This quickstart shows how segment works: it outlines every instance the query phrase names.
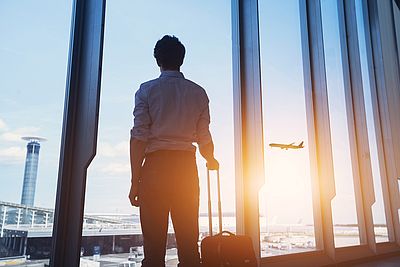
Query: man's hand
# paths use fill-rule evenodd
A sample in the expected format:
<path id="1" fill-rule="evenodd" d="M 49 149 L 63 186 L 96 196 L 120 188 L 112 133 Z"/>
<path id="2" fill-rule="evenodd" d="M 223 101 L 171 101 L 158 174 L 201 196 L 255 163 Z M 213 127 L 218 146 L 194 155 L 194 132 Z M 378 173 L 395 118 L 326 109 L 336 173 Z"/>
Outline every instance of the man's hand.
<path id="1" fill-rule="evenodd" d="M 131 174 L 131 187 L 129 195 L 130 202 L 132 206 L 139 207 L 139 180 L 140 182 L 142 164 L 144 159 L 147 143 L 143 141 L 134 138 L 130 138 L 130 152 Z"/>
<path id="2" fill-rule="evenodd" d="M 139 183 L 132 183 L 129 195 L 130 202 L 132 206 L 139 207 Z"/>
<path id="3" fill-rule="evenodd" d="M 204 145 L 199 145 L 199 149 L 200 153 L 204 158 L 207 162 L 206 165 L 209 170 L 217 170 L 219 169 L 219 165 L 218 161 L 214 158 L 214 145 L 212 141 L 210 141 L 210 142 Z"/>
<path id="4" fill-rule="evenodd" d="M 210 170 L 218 170 L 219 168 L 219 163 L 214 157 L 211 161 L 210 159 L 206 164 L 207 168 Z"/>

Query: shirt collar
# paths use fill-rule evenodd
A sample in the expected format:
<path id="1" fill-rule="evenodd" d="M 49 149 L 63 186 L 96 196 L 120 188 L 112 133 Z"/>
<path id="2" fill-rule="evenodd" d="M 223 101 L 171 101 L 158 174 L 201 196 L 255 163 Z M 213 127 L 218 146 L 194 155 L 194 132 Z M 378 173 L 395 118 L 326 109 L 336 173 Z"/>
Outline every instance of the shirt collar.
<path id="1" fill-rule="evenodd" d="M 169 77 L 184 78 L 183 72 L 182 74 L 180 71 L 166 70 L 161 72 L 160 77 Z"/>

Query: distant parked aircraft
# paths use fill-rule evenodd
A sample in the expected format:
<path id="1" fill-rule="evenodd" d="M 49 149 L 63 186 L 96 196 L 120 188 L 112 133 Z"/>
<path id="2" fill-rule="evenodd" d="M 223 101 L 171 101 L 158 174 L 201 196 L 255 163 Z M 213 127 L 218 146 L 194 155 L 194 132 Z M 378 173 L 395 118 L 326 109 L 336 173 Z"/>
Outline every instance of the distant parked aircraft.
<path id="1" fill-rule="evenodd" d="M 302 141 L 302 142 L 298 144 L 300 145 L 295 145 L 294 143 L 288 144 L 271 143 L 268 145 L 271 147 L 276 147 L 287 150 L 290 149 L 299 149 L 304 148 L 304 141 Z"/>

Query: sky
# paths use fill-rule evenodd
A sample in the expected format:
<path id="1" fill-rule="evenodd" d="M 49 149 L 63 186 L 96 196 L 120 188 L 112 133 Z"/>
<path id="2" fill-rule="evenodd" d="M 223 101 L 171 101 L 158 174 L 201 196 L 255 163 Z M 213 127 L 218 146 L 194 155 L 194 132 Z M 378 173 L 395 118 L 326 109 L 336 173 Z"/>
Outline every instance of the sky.
<path id="1" fill-rule="evenodd" d="M 302 69 L 300 22 L 298 1 L 285 1 L 272 6 L 271 1 L 259 1 L 260 23 L 261 67 L 263 93 L 264 153 L 266 181 L 260 192 L 260 209 L 272 223 L 281 223 L 294 224 L 300 221 L 309 224 L 313 223 L 309 165 L 306 117 L 303 74 Z M 305 141 L 305 149 L 295 150 L 284 150 L 269 147 L 269 143 L 299 143 Z"/>
<path id="2" fill-rule="evenodd" d="M 88 170 L 85 209 L 86 213 L 138 213 L 137 209 L 130 206 L 127 198 L 130 182 L 129 155 L 129 131 L 132 126 L 133 116 L 134 94 L 141 82 L 158 77 L 159 71 L 152 55 L 155 42 L 166 34 L 176 35 L 186 47 L 187 52 L 182 71 L 186 77 L 203 86 L 209 95 L 212 121 L 211 130 L 215 144 L 215 156 L 221 162 L 222 203 L 224 211 L 235 211 L 235 195 L 232 75 L 231 18 L 230 1 L 143 1 L 122 0 L 107 2 L 99 125 L 98 152 Z M 48 138 L 41 146 L 35 206 L 54 208 L 61 131 L 71 14 L 71 0 L 57 1 L 2 0 L 0 4 L 0 182 L 0 200 L 19 203 L 21 195 L 26 145 L 20 138 L 27 135 L 35 135 Z M 265 158 L 265 184 L 260 192 L 260 213 L 267 216 L 269 223 L 312 223 L 313 219 L 309 162 L 303 74 L 302 66 L 299 6 L 297 0 L 274 1 L 266 0 L 259 3 Z M 333 142 L 338 149 L 334 150 L 335 180 L 337 195 L 333 203 L 335 223 L 356 223 L 352 175 L 349 171 L 348 130 L 346 125 L 343 88 L 335 0 L 322 1 L 328 85 Z M 206 212 L 205 161 L 198 156 L 199 173 L 201 182 L 201 212 Z M 268 143 L 297 143 L 305 141 L 305 149 L 297 151 L 286 151 L 269 148 Z M 377 205 L 377 222 L 382 223 L 382 206 Z"/>
<path id="3" fill-rule="evenodd" d="M 51 1 L 44 1 L 40 4 L 36 1 L 0 1 L 0 94 L 0 180 L 2 185 L 0 189 L 0 200 L 19 203 L 21 195 L 26 145 L 20 138 L 27 135 L 42 136 L 49 140 L 42 145 L 39 166 L 36 199 L 36 206 L 50 207 L 54 206 L 60 142 L 68 48 L 68 44 L 71 15 L 71 1 L 65 1 L 58 3 Z"/>

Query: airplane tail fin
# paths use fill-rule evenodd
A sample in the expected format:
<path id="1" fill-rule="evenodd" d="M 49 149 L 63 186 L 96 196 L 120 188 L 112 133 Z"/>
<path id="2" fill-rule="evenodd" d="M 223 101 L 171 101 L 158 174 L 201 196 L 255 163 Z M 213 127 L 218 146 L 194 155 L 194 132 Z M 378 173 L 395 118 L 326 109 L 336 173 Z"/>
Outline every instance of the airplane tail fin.
<path id="1" fill-rule="evenodd" d="M 299 145 L 299 147 L 304 147 L 304 141 L 302 141 Z"/>

